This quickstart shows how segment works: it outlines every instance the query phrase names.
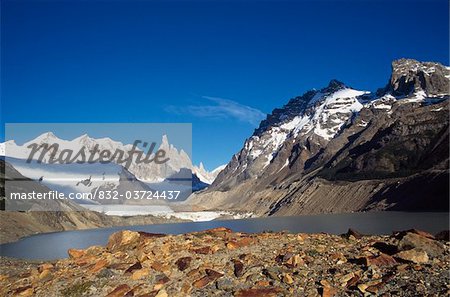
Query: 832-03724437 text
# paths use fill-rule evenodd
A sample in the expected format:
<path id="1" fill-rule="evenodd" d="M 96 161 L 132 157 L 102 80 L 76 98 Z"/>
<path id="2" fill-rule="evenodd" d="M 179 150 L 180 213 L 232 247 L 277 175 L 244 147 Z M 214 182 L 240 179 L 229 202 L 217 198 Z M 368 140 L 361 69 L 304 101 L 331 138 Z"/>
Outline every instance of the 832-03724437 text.
<path id="1" fill-rule="evenodd" d="M 182 191 L 176 190 L 168 190 L 152 191 L 146 190 L 122 191 L 122 192 L 115 190 L 100 190 L 98 189 L 92 193 L 72 193 L 66 194 L 57 191 L 41 192 L 36 192 L 34 191 L 26 193 L 10 193 L 9 199 L 14 200 L 46 200 L 79 199 L 102 200 L 124 200 L 122 199 L 131 200 L 176 200 Z"/>
<path id="2" fill-rule="evenodd" d="M 100 191 L 95 191 L 94 196 L 98 199 L 103 200 L 101 199 L 108 200 L 116 200 L 124 198 L 128 200 L 176 200 L 178 197 L 181 191 L 167 190 L 157 191 L 141 190 L 127 191 L 121 192 L 114 190 L 98 190 Z"/>

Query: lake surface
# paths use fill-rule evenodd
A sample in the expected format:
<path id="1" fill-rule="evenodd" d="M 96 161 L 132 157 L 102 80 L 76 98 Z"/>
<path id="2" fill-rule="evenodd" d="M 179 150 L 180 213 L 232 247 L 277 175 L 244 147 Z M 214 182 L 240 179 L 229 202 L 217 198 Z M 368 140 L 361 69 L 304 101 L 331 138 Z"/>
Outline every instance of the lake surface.
<path id="1" fill-rule="evenodd" d="M 394 212 L 371 212 L 369 213 L 331 214 L 321 215 L 310 215 L 290 217 L 275 217 L 234 220 L 168 224 L 119 227 L 50 233 L 34 235 L 13 243 L 0 245 L 0 255 L 19 258 L 49 260 L 67 257 L 67 249 L 72 248 L 83 249 L 93 245 L 105 245 L 110 235 L 115 232 L 123 229 L 150 232 L 154 233 L 179 234 L 223 226 L 238 232 L 284 231 L 312 233 L 325 232 L 335 234 L 345 233 L 350 227 L 366 234 L 390 234 L 394 231 L 403 230 L 414 228 L 427 231 L 433 234 L 449 228 L 449 213 L 416 213 Z"/>

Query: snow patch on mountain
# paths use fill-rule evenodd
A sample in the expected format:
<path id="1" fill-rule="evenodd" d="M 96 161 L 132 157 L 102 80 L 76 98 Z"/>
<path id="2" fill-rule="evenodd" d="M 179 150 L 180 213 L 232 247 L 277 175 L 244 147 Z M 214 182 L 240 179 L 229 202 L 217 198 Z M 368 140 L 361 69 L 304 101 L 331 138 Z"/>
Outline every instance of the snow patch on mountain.
<path id="1" fill-rule="evenodd" d="M 237 213 L 229 211 L 192 211 L 176 212 L 166 205 L 151 205 L 147 206 L 137 205 L 85 205 L 85 207 L 93 211 L 104 213 L 107 215 L 124 216 L 151 215 L 169 219 L 171 218 L 175 218 L 197 222 L 210 221 L 223 217 L 235 219 L 243 219 L 252 217 L 253 213 L 249 212 L 243 213 Z"/>
<path id="2" fill-rule="evenodd" d="M 280 123 L 267 127 L 267 130 L 257 135 L 253 135 L 244 145 L 244 149 L 247 150 L 251 162 L 261 157 L 265 157 L 263 167 L 268 166 L 276 155 L 287 139 L 292 139 L 293 143 L 300 136 L 312 133 L 328 141 L 335 137 L 340 131 L 347 120 L 362 109 L 364 105 L 360 102 L 359 97 L 371 93 L 367 91 L 360 91 L 343 86 L 336 90 L 331 92 L 326 89 L 319 91 L 315 91 L 315 93 L 298 115 L 292 117 L 288 117 L 291 113 L 287 105 L 285 108 L 286 113 L 280 115 Z M 331 82 L 335 84 L 339 82 Z"/>
<path id="3" fill-rule="evenodd" d="M 334 138 L 338 133 L 345 122 L 351 117 L 353 113 L 358 112 L 363 108 L 363 104 L 359 101 L 357 97 L 371 93 L 366 91 L 360 91 L 349 88 L 345 88 L 328 95 L 323 95 L 319 99 L 312 98 L 321 104 L 315 108 L 314 114 L 309 122 L 304 126 L 305 134 L 312 130 L 317 135 L 327 140 Z"/>

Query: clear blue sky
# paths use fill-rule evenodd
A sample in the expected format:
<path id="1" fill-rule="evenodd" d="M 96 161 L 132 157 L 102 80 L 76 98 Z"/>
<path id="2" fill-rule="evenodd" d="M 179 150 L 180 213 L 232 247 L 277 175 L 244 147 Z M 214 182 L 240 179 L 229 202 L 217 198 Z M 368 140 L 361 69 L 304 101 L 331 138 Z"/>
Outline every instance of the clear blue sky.
<path id="1" fill-rule="evenodd" d="M 441 62 L 448 65 L 449 55 L 448 0 L 420 1 L 195 1 L 2 1 L 1 12 L 1 118 L 2 124 L 11 122 L 192 122 L 194 162 L 203 161 L 209 169 L 227 162 L 253 131 L 262 114 L 282 105 L 290 98 L 311 89 L 325 86 L 331 78 L 336 78 L 358 89 L 374 90 L 385 85 L 390 74 L 390 62 L 394 59 L 404 57 Z"/>

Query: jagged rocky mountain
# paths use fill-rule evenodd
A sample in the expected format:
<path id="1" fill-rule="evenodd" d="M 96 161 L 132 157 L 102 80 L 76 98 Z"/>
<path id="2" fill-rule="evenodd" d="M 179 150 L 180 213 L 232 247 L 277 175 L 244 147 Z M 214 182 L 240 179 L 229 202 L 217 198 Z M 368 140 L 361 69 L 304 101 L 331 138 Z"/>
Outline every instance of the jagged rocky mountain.
<path id="1" fill-rule="evenodd" d="M 386 86 L 373 93 L 354 89 L 336 80 L 332 80 L 327 87 L 319 90 L 312 90 L 292 99 L 284 107 L 273 110 L 245 142 L 243 148 L 235 155 L 209 188 L 190 197 L 189 203 L 211 209 L 236 209 L 255 212 L 261 215 L 284 215 L 375 210 L 439 210 L 448 211 L 449 127 L 448 105 L 450 69 L 440 64 L 429 62 L 423 63 L 410 59 L 400 59 L 392 63 L 392 74 Z"/>
<path id="2" fill-rule="evenodd" d="M 189 156 L 183 149 L 176 149 L 169 141 L 167 136 L 163 135 L 160 146 L 157 148 L 164 150 L 167 158 L 171 158 L 169 162 L 164 167 L 154 163 L 139 163 L 135 162 L 136 156 L 133 156 L 133 161 L 128 169 L 139 180 L 151 182 L 160 181 L 175 173 L 179 172 L 183 168 L 190 169 L 195 174 L 205 183 L 211 184 L 217 175 L 214 171 L 210 172 L 205 169 L 202 163 L 198 166 L 194 166 Z M 132 148 L 132 144 L 126 144 L 107 138 L 92 138 L 85 134 L 72 140 L 64 140 L 57 137 L 51 132 L 47 132 L 21 145 L 17 145 L 13 139 L 0 145 L 0 155 L 6 155 L 9 157 L 20 159 L 27 159 L 32 151 L 27 146 L 31 144 L 59 144 L 59 149 L 55 156 L 57 158 L 64 149 L 69 149 L 75 152 L 79 151 L 82 146 L 88 150 L 92 150 L 96 144 L 99 151 L 106 150 L 113 152 L 119 149 L 125 152 L 124 159 L 128 158 L 128 153 Z M 114 164 L 123 165 L 123 164 L 114 159 Z M 47 162 L 48 156 L 46 156 L 42 162 Z M 36 154 L 34 160 L 40 155 Z"/>
<path id="3" fill-rule="evenodd" d="M 104 164 L 98 162 L 91 164 L 79 164 L 75 162 L 68 164 L 48 164 L 49 153 L 44 157 L 42 165 L 35 162 L 28 163 L 24 160 L 29 158 L 31 150 L 27 145 L 34 144 L 58 144 L 59 148 L 54 158 L 58 158 L 61 153 L 68 149 L 74 152 L 74 156 L 81 148 L 90 151 L 97 145 L 99 151 L 106 150 L 113 152 L 117 150 L 125 151 L 125 159 L 128 158 L 128 153 L 132 148 L 131 144 L 126 145 L 108 138 L 94 139 L 85 134 L 72 140 L 62 140 L 49 131 L 32 140 L 21 145 L 17 145 L 14 141 L 7 141 L 0 146 L 1 155 L 6 155 L 6 161 L 23 175 L 34 180 L 42 179 L 42 183 L 54 190 L 68 194 L 72 192 L 79 193 L 95 192 L 95 189 L 110 190 L 117 190 L 121 193 L 127 191 L 145 191 L 152 190 L 154 185 L 159 186 L 169 180 L 171 176 L 185 172 L 185 178 L 189 179 L 179 190 L 190 192 L 190 190 L 201 190 L 210 185 L 217 175 L 218 171 L 208 172 L 201 163 L 198 167 L 192 164 L 190 157 L 181 149 L 179 150 L 169 143 L 167 136 L 163 136 L 159 149 L 163 149 L 170 161 L 163 165 L 153 163 L 137 163 L 135 155 L 129 167 L 125 169 L 124 164 L 115 159 L 113 162 Z M 34 155 L 34 159 L 39 158 L 39 153 Z M 112 199 L 104 202 L 113 203 Z"/>

